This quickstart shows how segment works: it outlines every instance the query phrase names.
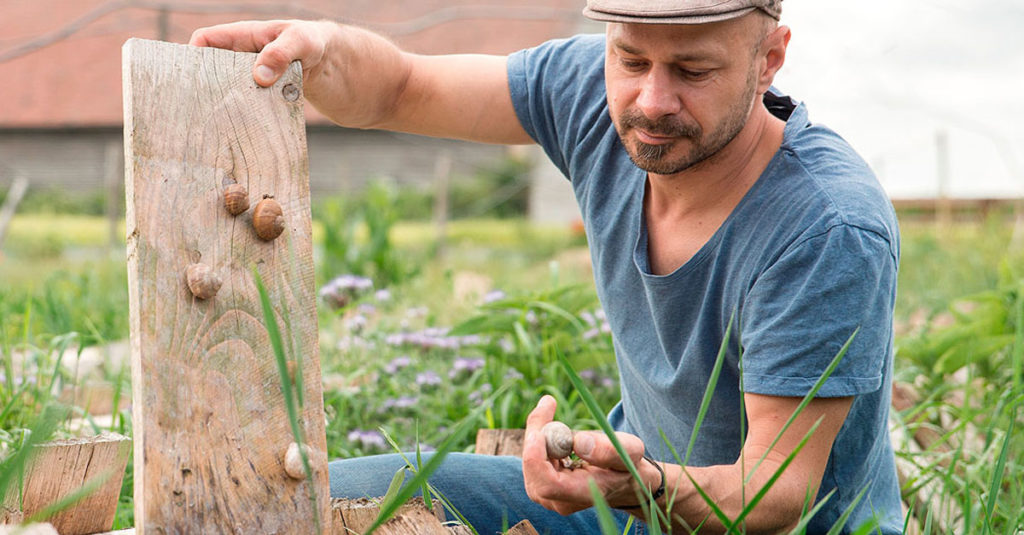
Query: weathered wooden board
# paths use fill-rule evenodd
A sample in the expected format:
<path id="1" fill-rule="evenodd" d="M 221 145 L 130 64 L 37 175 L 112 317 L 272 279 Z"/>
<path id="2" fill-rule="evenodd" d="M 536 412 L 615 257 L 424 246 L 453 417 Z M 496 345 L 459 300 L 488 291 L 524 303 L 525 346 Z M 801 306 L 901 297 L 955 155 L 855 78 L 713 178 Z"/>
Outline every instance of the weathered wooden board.
<path id="1" fill-rule="evenodd" d="M 253 54 L 133 39 L 123 49 L 126 164 L 127 232 L 132 358 L 135 479 L 135 521 L 139 533 L 327 533 L 330 512 L 315 303 L 308 168 L 299 65 L 295 63 L 274 87 L 258 88 L 252 79 Z M 293 438 L 278 372 L 252 272 L 254 265 L 265 282 L 283 337 L 293 384 L 298 384 L 303 403 L 299 418 L 304 441 L 312 447 L 313 480 L 291 480 L 283 469 L 284 455 Z M 283 207 L 286 231 L 274 241 L 260 241 L 252 228 L 252 209 L 234 218 L 224 209 L 222 196 L 225 185 L 236 182 L 247 187 L 252 205 L 265 195 L 273 195 Z M 196 261 L 210 265 L 224 281 L 217 296 L 203 301 L 192 296 L 185 282 L 186 267 Z"/>

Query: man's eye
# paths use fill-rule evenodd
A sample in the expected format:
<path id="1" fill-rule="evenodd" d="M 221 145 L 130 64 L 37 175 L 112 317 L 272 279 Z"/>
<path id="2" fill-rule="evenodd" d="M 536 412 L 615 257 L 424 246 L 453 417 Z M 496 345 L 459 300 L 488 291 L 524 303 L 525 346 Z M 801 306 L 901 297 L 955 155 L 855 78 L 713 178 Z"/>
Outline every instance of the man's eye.
<path id="1" fill-rule="evenodd" d="M 682 76 L 687 79 L 694 80 L 701 80 L 707 78 L 710 74 L 710 70 L 697 71 L 697 70 L 680 69 L 679 71 Z"/>
<path id="2" fill-rule="evenodd" d="M 637 70 L 641 69 L 645 66 L 645 62 L 639 60 L 635 60 L 620 58 L 620 64 L 625 68 L 631 70 Z"/>

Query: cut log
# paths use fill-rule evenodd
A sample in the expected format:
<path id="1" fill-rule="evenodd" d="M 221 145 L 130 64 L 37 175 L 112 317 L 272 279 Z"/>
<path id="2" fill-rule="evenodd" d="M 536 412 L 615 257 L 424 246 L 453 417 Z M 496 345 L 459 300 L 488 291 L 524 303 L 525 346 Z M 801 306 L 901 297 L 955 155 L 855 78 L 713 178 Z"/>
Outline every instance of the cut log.
<path id="1" fill-rule="evenodd" d="M 313 265 L 308 166 L 299 63 L 293 63 L 276 84 L 268 88 L 256 87 L 251 74 L 256 54 L 133 39 L 123 49 L 127 218 L 135 473 L 135 520 L 138 533 L 329 533 L 330 509 Z M 282 205 L 284 234 L 269 242 L 256 236 L 250 211 L 233 217 L 224 207 L 224 187 L 236 183 L 246 186 L 252 206 L 267 194 Z M 294 387 L 300 441 L 311 446 L 312 477 L 299 481 L 284 471 L 284 454 L 295 439 L 282 385 Z M 204 300 L 193 296 L 186 281 L 186 268 L 193 263 L 206 264 L 223 281 L 218 293 Z M 278 366 L 252 270 L 257 270 L 265 284 L 287 362 Z"/>
<path id="2" fill-rule="evenodd" d="M 88 486 L 94 490 L 66 508 L 41 519 L 50 523 L 63 535 L 86 535 L 109 530 L 113 524 L 125 470 L 131 451 L 131 444 L 129 438 L 113 433 L 105 433 L 97 436 L 55 441 L 37 446 L 26 468 L 20 501 L 22 518 L 31 518 L 52 505 Z M 11 495 L 6 506 L 12 513 L 17 510 L 19 500 Z M 5 522 L 19 522 L 18 513 L 7 515 Z"/>
<path id="3" fill-rule="evenodd" d="M 61 535 L 50 523 L 36 523 L 25 526 L 6 526 L 0 525 L 0 535 Z"/>
<path id="4" fill-rule="evenodd" d="M 539 535 L 536 530 L 528 520 L 523 520 L 517 524 L 507 531 L 505 535 Z"/>
<path id="5" fill-rule="evenodd" d="M 449 531 L 442 523 L 444 519 L 443 509 L 436 501 L 432 505 L 432 511 L 427 509 L 422 498 L 413 498 L 399 508 L 395 515 L 373 533 L 383 535 L 423 534 L 428 535 L 450 535 Z M 378 503 L 369 499 L 334 499 L 332 503 L 332 508 L 336 516 L 334 522 L 335 535 L 362 535 L 376 520 L 380 512 Z"/>
<path id="6" fill-rule="evenodd" d="M 487 455 L 503 455 L 521 457 L 523 448 L 523 442 L 525 435 L 525 429 L 480 429 L 478 431 L 475 446 L 475 453 Z"/>

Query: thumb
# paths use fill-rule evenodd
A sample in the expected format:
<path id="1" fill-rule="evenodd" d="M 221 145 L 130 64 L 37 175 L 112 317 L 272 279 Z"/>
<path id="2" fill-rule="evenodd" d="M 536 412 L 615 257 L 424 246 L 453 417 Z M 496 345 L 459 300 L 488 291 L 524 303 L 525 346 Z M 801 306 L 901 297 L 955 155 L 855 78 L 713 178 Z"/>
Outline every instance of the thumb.
<path id="1" fill-rule="evenodd" d="M 626 464 L 620 456 L 612 443 L 604 433 L 593 431 L 582 431 L 574 434 L 574 442 L 573 447 L 575 454 L 592 465 L 619 471 L 627 471 Z M 617 432 L 616 437 L 629 457 L 635 465 L 643 455 L 644 446 L 639 437 L 627 433 Z"/>
<path id="2" fill-rule="evenodd" d="M 292 61 L 299 58 L 298 52 L 295 45 L 287 41 L 286 36 L 282 36 L 266 45 L 260 52 L 253 68 L 253 76 L 256 83 L 266 88 L 276 82 L 287 69 Z"/>

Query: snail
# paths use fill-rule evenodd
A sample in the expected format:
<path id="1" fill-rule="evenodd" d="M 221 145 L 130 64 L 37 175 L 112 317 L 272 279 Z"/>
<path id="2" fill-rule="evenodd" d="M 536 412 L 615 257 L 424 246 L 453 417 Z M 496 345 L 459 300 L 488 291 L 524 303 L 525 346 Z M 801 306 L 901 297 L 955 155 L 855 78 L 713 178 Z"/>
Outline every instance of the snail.
<path id="1" fill-rule="evenodd" d="M 233 183 L 227 186 L 224 191 L 224 203 L 227 210 L 232 216 L 236 216 L 248 210 L 249 204 L 248 192 L 244 185 Z"/>
<path id="2" fill-rule="evenodd" d="M 192 293 L 196 298 L 205 300 L 214 297 L 221 287 L 223 282 L 221 278 L 210 266 L 200 263 L 189 264 L 186 270 L 186 281 L 189 288 Z"/>
<path id="3" fill-rule="evenodd" d="M 573 450 L 573 431 L 564 423 L 557 421 L 553 421 L 544 425 L 542 430 L 546 443 L 547 454 L 550 459 L 563 459 L 569 456 Z"/>
<path id="4" fill-rule="evenodd" d="M 306 478 L 306 472 L 303 463 L 299 445 L 295 442 L 291 442 L 288 447 L 284 457 L 284 469 L 287 475 L 292 478 L 298 480 L 302 480 Z M 308 460 L 311 451 L 308 445 L 303 444 L 302 448 L 305 452 Z"/>
<path id="5" fill-rule="evenodd" d="M 282 209 L 279 203 L 270 195 L 264 195 L 264 198 L 257 204 L 253 210 L 253 223 L 257 236 L 262 239 L 268 241 L 275 239 L 285 230 L 285 222 Z"/>

